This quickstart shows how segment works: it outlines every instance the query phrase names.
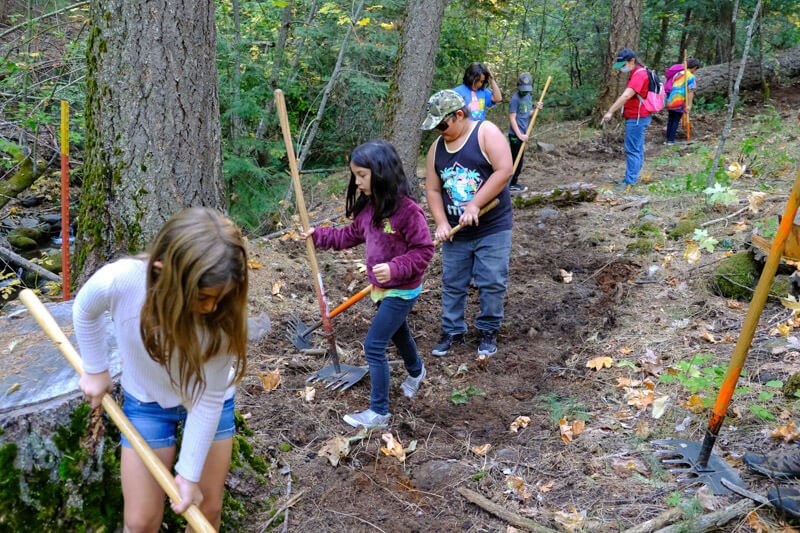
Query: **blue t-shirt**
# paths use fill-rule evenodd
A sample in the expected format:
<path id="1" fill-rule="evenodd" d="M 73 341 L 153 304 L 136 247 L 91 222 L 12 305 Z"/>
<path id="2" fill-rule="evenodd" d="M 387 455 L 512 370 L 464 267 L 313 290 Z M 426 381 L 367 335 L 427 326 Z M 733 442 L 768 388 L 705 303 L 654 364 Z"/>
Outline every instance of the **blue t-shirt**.
<path id="1" fill-rule="evenodd" d="M 463 84 L 452 89 L 463 97 L 467 106 L 470 111 L 470 119 L 474 121 L 481 121 L 485 120 L 485 110 L 495 104 L 492 101 L 493 92 L 489 89 L 480 89 L 474 92 L 467 86 Z"/>
<path id="2" fill-rule="evenodd" d="M 525 134 L 528 128 L 533 107 L 532 97 L 530 93 L 523 96 L 520 95 L 519 92 L 515 92 L 509 104 L 509 114 L 516 113 L 516 120 L 520 133 Z M 516 134 L 511 126 L 509 126 L 509 135 L 517 138 Z"/>

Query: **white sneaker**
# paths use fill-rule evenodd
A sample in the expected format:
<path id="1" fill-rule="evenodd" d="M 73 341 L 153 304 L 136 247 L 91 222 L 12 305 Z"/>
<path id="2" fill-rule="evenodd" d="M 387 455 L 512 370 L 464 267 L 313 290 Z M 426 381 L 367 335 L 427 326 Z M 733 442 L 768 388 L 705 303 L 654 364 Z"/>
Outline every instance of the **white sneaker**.
<path id="1" fill-rule="evenodd" d="M 406 379 L 401 385 L 401 389 L 406 397 L 413 398 L 416 394 L 420 385 L 422 380 L 426 377 L 426 371 L 423 365 L 420 375 L 416 377 L 412 377 L 409 375 Z"/>
<path id="2" fill-rule="evenodd" d="M 381 415 L 369 409 L 362 412 L 345 415 L 342 420 L 353 427 L 363 426 L 366 429 L 381 428 L 387 427 L 391 414 Z"/>

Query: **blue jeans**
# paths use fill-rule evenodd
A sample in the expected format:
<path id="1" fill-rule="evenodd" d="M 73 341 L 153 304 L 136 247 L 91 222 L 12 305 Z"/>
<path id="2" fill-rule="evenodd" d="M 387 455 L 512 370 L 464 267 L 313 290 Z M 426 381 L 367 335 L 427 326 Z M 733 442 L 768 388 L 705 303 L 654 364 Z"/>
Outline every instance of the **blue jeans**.
<path id="1" fill-rule="evenodd" d="M 644 161 L 644 154 L 645 132 L 651 122 L 651 116 L 634 119 L 626 119 L 625 124 L 625 139 L 624 143 L 626 155 L 626 166 L 625 183 L 632 185 L 636 183 Z"/>
<path id="2" fill-rule="evenodd" d="M 163 448 L 175 445 L 177 441 L 176 434 L 177 424 L 186 422 L 187 410 L 181 405 L 165 409 L 156 402 L 142 402 L 124 390 L 123 412 L 150 447 L 154 449 Z M 224 402 L 218 426 L 213 440 L 222 440 L 232 437 L 235 432 L 234 399 L 230 398 Z M 121 446 L 132 448 L 131 444 L 125 436 L 121 434 Z"/>
<path id="3" fill-rule="evenodd" d="M 479 291 L 480 312 L 476 318 L 475 325 L 477 329 L 484 331 L 495 331 L 499 329 L 504 315 L 504 301 L 509 268 L 509 258 L 511 250 L 511 230 L 506 230 L 472 240 L 462 241 L 445 241 L 442 245 L 442 330 L 452 335 L 466 333 L 467 329 L 464 317 L 466 301 L 471 279 L 474 279 Z"/>
<path id="4" fill-rule="evenodd" d="M 390 378 L 388 361 L 386 355 L 386 348 L 390 339 L 395 344 L 409 374 L 413 377 L 419 376 L 424 365 L 418 355 L 416 344 L 411 334 L 406 318 L 416 303 L 417 298 L 407 300 L 396 297 L 386 297 L 379 302 L 377 311 L 364 342 L 365 355 L 368 363 L 371 383 L 370 409 L 379 414 L 384 415 L 388 413 L 389 407 L 389 390 Z"/>

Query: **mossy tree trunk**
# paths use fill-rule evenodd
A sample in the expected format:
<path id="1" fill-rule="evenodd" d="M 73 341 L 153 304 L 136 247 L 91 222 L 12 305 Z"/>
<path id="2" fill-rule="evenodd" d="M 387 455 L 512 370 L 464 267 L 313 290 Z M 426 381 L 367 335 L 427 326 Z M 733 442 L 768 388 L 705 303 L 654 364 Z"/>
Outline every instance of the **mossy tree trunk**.
<path id="1" fill-rule="evenodd" d="M 641 16 L 643 0 L 613 0 L 611 10 L 608 43 L 604 64 L 604 70 L 603 79 L 597 105 L 594 110 L 593 117 L 597 123 L 625 89 L 629 76 L 613 68 L 617 53 L 624 48 L 629 48 L 637 52 L 640 34 Z M 618 119 L 620 115 L 616 114 L 614 120 Z"/>
<path id="2" fill-rule="evenodd" d="M 122 255 L 141 251 L 167 219 L 182 208 L 201 205 L 217 208 L 223 206 L 219 109 L 217 86 L 216 37 L 213 1 L 153 0 L 146 2 L 132 2 L 121 0 L 92 0 L 90 7 L 91 31 L 87 49 L 86 152 L 77 239 L 78 258 L 76 266 L 79 283 L 105 262 Z"/>
<path id="3" fill-rule="evenodd" d="M 425 116 L 425 105 L 430 95 L 434 72 L 444 10 L 448 2 L 444 0 L 412 0 L 408 2 L 397 62 L 390 85 L 384 127 L 384 137 L 395 146 L 402 161 L 405 173 L 417 191 L 418 183 L 416 171 L 422 136 L 420 128 Z"/>

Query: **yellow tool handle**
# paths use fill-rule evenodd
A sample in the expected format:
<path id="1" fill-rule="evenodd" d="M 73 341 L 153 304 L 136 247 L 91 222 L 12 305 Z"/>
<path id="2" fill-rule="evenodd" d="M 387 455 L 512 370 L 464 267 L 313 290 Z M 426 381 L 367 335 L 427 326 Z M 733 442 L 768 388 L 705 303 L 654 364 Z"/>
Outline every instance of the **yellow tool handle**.
<path id="1" fill-rule="evenodd" d="M 133 448 L 170 499 L 175 502 L 180 502 L 180 494 L 174 478 L 127 418 L 120 407 L 109 394 L 105 394 L 102 400 L 103 407 L 120 430 L 130 442 Z M 75 369 L 80 375 L 84 374 L 81 358 L 69 341 L 55 320 L 33 291 L 26 289 L 20 293 L 19 298 L 28 309 L 44 331 L 57 346 Z M 211 533 L 216 531 L 211 525 L 197 506 L 192 505 L 183 514 L 193 529 L 200 533 Z"/>

